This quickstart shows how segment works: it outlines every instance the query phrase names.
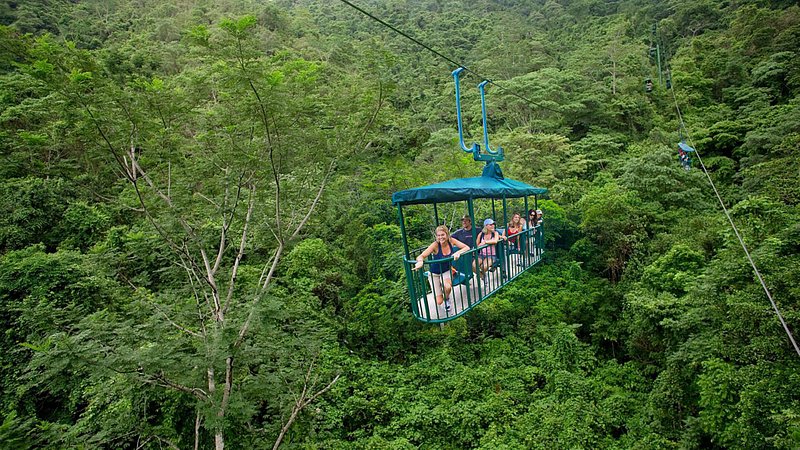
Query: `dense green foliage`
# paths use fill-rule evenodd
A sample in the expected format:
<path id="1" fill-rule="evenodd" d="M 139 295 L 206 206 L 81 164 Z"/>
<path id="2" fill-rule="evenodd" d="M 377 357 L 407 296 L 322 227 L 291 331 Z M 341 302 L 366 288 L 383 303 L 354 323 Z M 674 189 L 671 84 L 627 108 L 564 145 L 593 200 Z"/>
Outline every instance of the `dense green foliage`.
<path id="1" fill-rule="evenodd" d="M 356 3 L 508 89 L 487 88 L 492 142 L 506 148 L 505 175 L 551 189 L 543 207 L 548 238 L 546 260 L 464 317 L 440 327 L 424 326 L 411 317 L 399 253 L 400 232 L 389 196 L 398 189 L 478 174 L 481 167 L 458 149 L 449 65 L 336 0 L 58 1 L 0 2 L 0 323 L 0 448 L 243 448 L 680 448 L 795 449 L 800 447 L 800 363 L 700 169 L 683 170 L 675 157 L 680 113 L 791 330 L 800 335 L 800 10 L 793 2 L 595 0 L 363 1 Z M 478 90 L 465 87 L 462 98 L 467 139 L 481 138 Z M 431 237 L 430 210 L 409 207 L 407 227 L 414 245 Z M 647 49 L 657 39 L 674 91 L 659 82 L 648 95 L 642 80 L 659 76 Z M 440 208 L 452 223 L 463 213 L 460 206 Z"/>

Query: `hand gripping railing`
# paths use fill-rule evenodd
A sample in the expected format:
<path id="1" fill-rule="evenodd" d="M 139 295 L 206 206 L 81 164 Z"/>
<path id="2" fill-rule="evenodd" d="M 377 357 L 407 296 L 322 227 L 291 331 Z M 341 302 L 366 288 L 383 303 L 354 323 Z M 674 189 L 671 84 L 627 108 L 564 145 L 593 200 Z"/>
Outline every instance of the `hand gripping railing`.
<path id="1" fill-rule="evenodd" d="M 404 258 L 413 313 L 418 320 L 431 323 L 442 323 L 461 316 L 495 293 L 503 286 L 521 274 L 541 260 L 541 240 L 540 227 L 530 228 L 496 244 L 486 244 L 463 253 L 457 261 L 452 256 L 439 259 L 426 259 L 419 271 L 412 270 L 416 263 L 416 258 L 424 249 L 419 249 L 412 251 L 409 258 Z M 452 306 L 448 312 L 444 303 L 437 304 L 437 297 L 448 300 Z M 487 260 L 493 257 L 487 254 L 493 245 L 496 252 L 490 266 Z M 447 284 L 452 287 L 448 293 Z"/>

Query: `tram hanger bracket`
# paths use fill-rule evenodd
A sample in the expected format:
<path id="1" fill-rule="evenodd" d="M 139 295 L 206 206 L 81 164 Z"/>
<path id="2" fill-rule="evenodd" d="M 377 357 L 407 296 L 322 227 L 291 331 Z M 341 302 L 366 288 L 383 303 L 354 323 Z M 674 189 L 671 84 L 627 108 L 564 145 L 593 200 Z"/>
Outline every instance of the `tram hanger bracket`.
<path id="1" fill-rule="evenodd" d="M 493 162 L 499 162 L 504 160 L 504 152 L 502 148 L 498 146 L 495 150 L 491 149 L 489 142 L 485 95 L 485 85 L 491 82 L 489 80 L 485 80 L 478 85 L 481 98 L 483 135 L 484 139 L 484 148 L 487 153 L 481 153 L 481 146 L 477 143 L 472 143 L 471 147 L 466 146 L 464 139 L 460 97 L 460 82 L 459 75 L 466 69 L 463 67 L 459 67 L 452 72 L 455 85 L 456 107 L 458 130 L 460 147 L 464 152 L 472 154 L 475 161 Z"/>

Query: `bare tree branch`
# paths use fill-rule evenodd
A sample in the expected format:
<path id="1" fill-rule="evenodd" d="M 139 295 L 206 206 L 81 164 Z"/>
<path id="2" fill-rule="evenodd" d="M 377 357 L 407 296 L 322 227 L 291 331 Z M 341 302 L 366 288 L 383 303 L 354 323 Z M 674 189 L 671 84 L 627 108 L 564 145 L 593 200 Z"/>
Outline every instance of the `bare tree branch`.
<path id="1" fill-rule="evenodd" d="M 240 243 L 240 245 L 232 268 L 231 277 L 223 309 L 223 315 L 227 312 L 230 302 L 232 298 L 239 266 L 239 264 L 243 256 L 247 240 L 247 232 L 254 208 L 255 202 L 255 185 L 251 185 L 247 212 L 244 220 Z"/>
<path id="2" fill-rule="evenodd" d="M 189 280 L 196 303 L 198 316 L 198 322 L 201 328 L 202 336 L 205 342 L 207 334 L 205 324 L 205 318 L 202 313 L 201 301 L 194 282 L 193 275 L 187 266 L 186 268 L 187 272 L 187 276 Z"/>
<path id="3" fill-rule="evenodd" d="M 216 208 L 221 209 L 221 206 L 216 202 L 200 192 L 194 192 L 193 194 L 205 200 Z"/>
<path id="4" fill-rule="evenodd" d="M 268 273 L 262 284 L 260 291 L 250 303 L 250 310 L 247 318 L 240 329 L 236 342 L 234 344 L 234 348 L 238 348 L 243 341 L 256 310 L 255 305 L 258 303 L 269 284 L 274 274 L 280 259 L 282 253 L 284 249 L 283 243 L 279 243 L 274 256 Z"/>
<path id="5" fill-rule="evenodd" d="M 197 285 L 206 285 L 208 282 L 200 277 L 195 269 L 196 265 L 189 266 L 184 263 L 180 265 L 185 268 L 190 279 L 190 281 L 194 293 L 197 297 Z M 203 289 L 202 291 L 204 300 L 211 316 L 215 315 L 214 308 L 208 294 L 207 290 Z M 182 261 L 183 261 L 183 254 L 178 254 Z M 200 316 L 202 320 L 202 313 Z M 184 245 L 185 248 L 185 242 Z"/>
<path id="6" fill-rule="evenodd" d="M 224 208 L 228 206 L 229 190 L 229 184 L 227 178 L 229 171 L 226 167 L 223 171 L 225 175 L 225 186 L 221 213 L 222 219 L 222 227 L 220 233 L 220 241 L 217 254 L 213 268 L 211 270 L 211 274 L 215 275 L 219 268 L 226 248 L 226 244 L 227 232 L 234 214 L 237 202 L 234 202 L 231 214 L 231 220 L 227 219 L 225 213 Z M 237 192 L 236 199 L 238 200 L 241 189 L 241 184 L 237 188 Z"/>
<path id="7" fill-rule="evenodd" d="M 213 308 L 215 320 L 222 322 L 221 309 L 221 305 L 217 286 L 208 256 L 202 247 L 200 250 L 206 273 L 206 280 L 211 289 L 211 295 L 213 302 Z"/>
<path id="8" fill-rule="evenodd" d="M 167 379 L 162 372 L 156 375 L 144 375 L 142 380 L 147 383 L 169 388 L 190 394 L 196 398 L 203 401 L 209 400 L 209 395 L 203 390 L 199 388 L 185 386 L 176 382 Z"/>
<path id="9" fill-rule="evenodd" d="M 180 330 L 194 337 L 198 337 L 199 339 L 202 335 L 183 326 L 178 324 L 174 321 L 158 306 L 156 302 L 151 302 L 159 312 L 171 325 Z"/>
<path id="10" fill-rule="evenodd" d="M 229 355 L 226 359 L 225 381 L 223 388 L 223 396 L 222 400 L 218 409 L 217 415 L 220 419 L 223 418 L 227 410 L 233 386 L 233 356 Z"/>
<path id="11" fill-rule="evenodd" d="M 132 182 L 136 181 L 141 177 L 150 188 L 164 201 L 166 205 L 173 209 L 174 205 L 171 198 L 167 195 L 157 186 L 155 184 L 147 172 L 145 172 L 139 164 L 137 158 L 134 158 L 135 152 L 132 151 L 131 158 L 132 171 L 133 177 Z"/>
<path id="12" fill-rule="evenodd" d="M 194 429 L 195 435 L 194 446 L 194 450 L 199 450 L 200 431 L 200 427 L 201 419 L 200 409 L 198 408 L 196 412 L 195 426 Z"/>
<path id="13" fill-rule="evenodd" d="M 317 398 L 332 388 L 335 383 L 339 380 L 341 374 L 337 374 L 333 380 L 326 386 L 309 397 L 306 397 L 307 391 L 305 387 L 300 398 L 298 398 L 293 408 L 289 418 L 282 428 L 273 447 L 273 450 L 277 450 L 279 446 L 280 446 L 285 435 L 296 419 L 300 412 Z M 308 373 L 305 380 L 308 381 Z M 308 369 L 311 370 L 311 365 Z"/>
<path id="14" fill-rule="evenodd" d="M 258 285 L 263 287 L 261 287 L 262 290 L 265 285 L 264 281 L 267 274 L 268 268 L 272 267 L 274 261 L 277 254 L 277 248 L 273 253 L 269 260 L 265 264 L 262 270 L 259 280 Z"/>
<path id="15" fill-rule="evenodd" d="M 325 187 L 335 167 L 336 159 L 334 158 L 331 162 L 329 166 L 325 176 L 315 197 L 305 216 L 299 224 L 290 238 L 291 239 L 295 238 L 299 233 L 312 214 L 314 210 L 322 196 Z"/>
<path id="16" fill-rule="evenodd" d="M 284 249 L 284 244 L 281 242 L 279 242 L 268 273 L 261 286 L 261 290 L 264 291 L 270 283 L 280 261 L 281 256 Z"/>
<path id="17" fill-rule="evenodd" d="M 153 436 L 151 436 L 146 439 L 140 444 L 138 439 L 137 438 L 137 443 L 136 450 L 140 450 L 140 449 L 144 448 L 145 445 L 153 439 Z"/>
<path id="18" fill-rule="evenodd" d="M 216 390 L 215 373 L 215 371 L 213 367 L 208 367 L 207 370 L 207 374 L 208 390 L 210 394 L 214 394 Z"/>
<path id="19" fill-rule="evenodd" d="M 180 448 L 178 446 L 171 442 L 165 439 L 158 436 L 153 436 L 161 442 L 168 445 L 171 448 L 175 450 L 180 450 Z"/>

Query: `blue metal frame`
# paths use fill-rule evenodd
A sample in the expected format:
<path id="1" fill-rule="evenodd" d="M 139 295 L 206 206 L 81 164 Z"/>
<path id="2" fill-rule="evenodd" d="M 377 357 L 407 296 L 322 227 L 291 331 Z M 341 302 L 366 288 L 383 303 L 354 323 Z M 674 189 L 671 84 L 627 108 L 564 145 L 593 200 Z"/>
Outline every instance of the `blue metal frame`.
<path id="1" fill-rule="evenodd" d="M 490 82 L 487 79 L 478 85 L 481 96 L 482 113 L 483 121 L 484 144 L 487 153 L 481 153 L 479 144 L 473 143 L 471 148 L 466 146 L 464 139 L 463 126 L 460 97 L 460 75 L 465 69 L 460 67 L 452 72 L 454 80 L 455 89 L 457 121 L 460 147 L 465 153 L 472 153 L 475 161 L 482 161 L 486 162 L 493 161 L 499 162 L 504 160 L 504 155 L 503 150 L 500 146 L 496 150 L 492 150 L 489 145 L 485 100 L 485 85 Z"/>
<path id="2" fill-rule="evenodd" d="M 489 80 L 485 80 L 478 85 L 481 97 L 482 117 L 483 124 L 484 146 L 485 150 L 491 155 L 497 156 L 491 160 L 498 161 L 498 162 L 504 160 L 504 153 L 502 148 L 498 146 L 496 150 L 492 150 L 489 143 L 488 133 L 487 118 L 485 96 L 485 85 L 489 83 Z"/>
<path id="3" fill-rule="evenodd" d="M 460 85 L 459 76 L 462 71 L 466 69 L 460 67 L 452 72 L 455 84 L 456 108 L 459 139 L 460 145 L 463 151 L 468 153 L 472 153 L 476 161 L 480 153 L 480 146 L 476 143 L 472 143 L 472 148 L 468 148 L 465 144 L 463 132 L 463 126 L 461 110 L 460 93 Z"/>

